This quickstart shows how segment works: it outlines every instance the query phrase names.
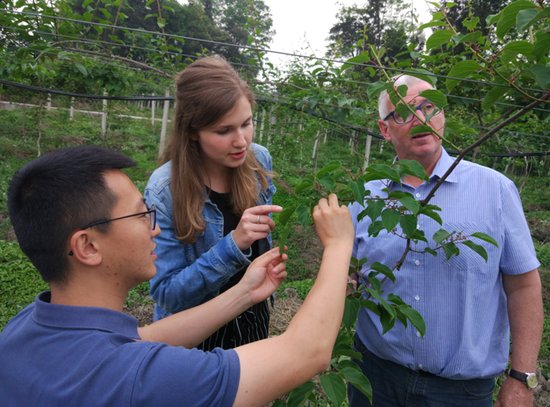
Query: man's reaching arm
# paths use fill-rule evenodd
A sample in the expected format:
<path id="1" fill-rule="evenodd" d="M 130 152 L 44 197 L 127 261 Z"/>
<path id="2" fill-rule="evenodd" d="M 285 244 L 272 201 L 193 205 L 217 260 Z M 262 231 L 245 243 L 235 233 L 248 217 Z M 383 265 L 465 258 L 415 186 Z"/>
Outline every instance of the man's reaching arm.
<path id="1" fill-rule="evenodd" d="M 314 209 L 313 216 L 317 232 L 324 246 L 323 257 L 318 276 L 315 283 L 299 311 L 292 320 L 286 332 L 280 336 L 252 343 L 236 348 L 241 366 L 241 373 L 235 406 L 262 406 L 310 379 L 316 374 L 326 369 L 330 361 L 333 346 L 341 323 L 346 293 L 348 269 L 353 246 L 354 230 L 348 207 L 338 205 L 336 196 L 331 194 L 328 201 L 323 198 Z"/>
<path id="2" fill-rule="evenodd" d="M 280 256 L 278 248 L 274 248 L 258 258 L 250 264 L 245 274 L 240 282 L 229 290 L 209 301 L 196 307 L 179 312 L 145 327 L 137 329 L 141 339 L 146 341 L 167 343 L 172 346 L 180 346 L 191 348 L 199 344 L 217 330 L 255 304 L 269 297 L 286 277 L 285 265 L 286 255 Z"/>

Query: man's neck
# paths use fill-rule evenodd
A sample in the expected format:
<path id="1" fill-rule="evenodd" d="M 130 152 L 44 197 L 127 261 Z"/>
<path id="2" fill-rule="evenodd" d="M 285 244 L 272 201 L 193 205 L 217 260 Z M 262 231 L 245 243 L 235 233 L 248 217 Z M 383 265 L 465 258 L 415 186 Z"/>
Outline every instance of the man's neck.
<path id="1" fill-rule="evenodd" d="M 66 284 L 50 284 L 51 294 L 51 303 L 55 304 L 75 306 L 82 306 L 106 308 L 118 311 L 122 311 L 125 302 L 127 297 L 127 291 L 123 292 L 112 287 L 105 287 L 104 284 L 97 284 L 91 280 L 84 283 L 75 282 L 74 279 Z"/>

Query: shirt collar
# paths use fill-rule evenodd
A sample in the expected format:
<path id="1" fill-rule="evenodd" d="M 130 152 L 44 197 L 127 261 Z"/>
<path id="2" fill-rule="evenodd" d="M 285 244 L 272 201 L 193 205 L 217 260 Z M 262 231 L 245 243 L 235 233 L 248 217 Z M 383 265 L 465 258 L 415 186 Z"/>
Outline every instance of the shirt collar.
<path id="1" fill-rule="evenodd" d="M 442 146 L 442 152 L 440 157 L 430 177 L 430 181 L 440 179 L 448 170 L 455 161 L 455 158 L 450 156 Z M 456 171 L 454 171 L 446 178 L 445 182 L 454 182 L 452 183 L 458 182 L 458 179 Z"/>
<path id="2" fill-rule="evenodd" d="M 35 302 L 35 307 L 33 317 L 36 323 L 46 326 L 68 329 L 80 329 L 97 330 L 121 334 L 134 339 L 141 339 L 137 331 L 138 325 L 137 319 L 121 312 L 105 308 L 78 306 L 72 306 L 56 304 L 51 304 L 51 291 L 45 291 L 37 295 Z"/>
<path id="3" fill-rule="evenodd" d="M 455 158 L 450 156 L 442 146 L 442 152 L 440 157 L 434 168 L 430 177 L 430 182 L 436 181 L 442 177 L 447 171 L 455 161 Z M 445 182 L 457 182 L 459 181 L 455 170 L 446 178 Z M 395 157 L 393 164 L 399 161 L 399 157 Z"/>

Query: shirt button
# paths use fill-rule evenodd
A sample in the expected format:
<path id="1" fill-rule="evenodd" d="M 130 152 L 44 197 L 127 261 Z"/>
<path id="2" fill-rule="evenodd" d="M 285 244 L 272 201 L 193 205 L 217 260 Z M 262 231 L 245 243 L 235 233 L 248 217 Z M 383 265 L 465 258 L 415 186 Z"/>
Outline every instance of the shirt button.
<path id="1" fill-rule="evenodd" d="M 416 265 L 419 265 L 420 263 L 419 259 L 418 261 L 417 259 L 415 262 Z"/>
<path id="2" fill-rule="evenodd" d="M 416 301 L 419 301 L 420 297 L 417 295 L 414 297 Z"/>
<path id="3" fill-rule="evenodd" d="M 418 331 L 417 330 L 416 335 L 417 337 L 421 337 L 421 333 Z"/>
<path id="4" fill-rule="evenodd" d="M 416 193 L 415 197 L 416 195 L 416 198 L 420 198 L 421 194 L 420 196 L 420 193 Z"/>

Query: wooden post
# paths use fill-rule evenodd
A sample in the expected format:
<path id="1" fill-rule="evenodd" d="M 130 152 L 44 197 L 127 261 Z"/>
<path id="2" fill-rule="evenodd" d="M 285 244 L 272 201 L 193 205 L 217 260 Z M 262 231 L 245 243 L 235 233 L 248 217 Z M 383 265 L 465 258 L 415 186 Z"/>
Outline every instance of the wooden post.
<path id="1" fill-rule="evenodd" d="M 316 156 L 317 149 L 319 138 L 320 131 L 318 131 L 316 136 L 313 151 L 312 158 L 313 160 Z"/>
<path id="2" fill-rule="evenodd" d="M 52 104 L 51 95 L 49 92 L 47 95 L 47 101 L 46 110 L 51 110 Z"/>
<path id="3" fill-rule="evenodd" d="M 274 112 L 274 106 L 272 106 L 270 110 L 270 128 L 268 134 L 267 144 L 266 147 L 269 147 L 271 139 L 271 135 L 274 131 L 274 128 L 273 128 L 276 123 L 277 119 L 273 112 Z"/>
<path id="4" fill-rule="evenodd" d="M 364 171 L 368 166 L 369 165 L 370 153 L 371 150 L 372 136 L 368 134 L 367 139 L 365 153 L 365 159 L 362 170 Z"/>
<path id="5" fill-rule="evenodd" d="M 107 109 L 107 99 L 103 99 L 103 106 L 101 120 L 101 136 L 103 139 L 106 133 Z M 104 95 L 107 96 L 108 94 L 106 90 L 104 90 Z"/>
<path id="6" fill-rule="evenodd" d="M 160 140 L 158 158 L 160 159 L 162 156 L 164 151 L 166 134 L 167 124 L 168 119 L 170 102 L 169 100 L 165 100 L 164 102 L 162 123 Z M 170 89 L 171 88 L 167 87 L 166 88 L 165 96 L 168 97 L 170 96 Z"/>
<path id="7" fill-rule="evenodd" d="M 152 105 L 152 109 L 151 124 L 154 125 L 155 119 L 155 104 L 156 104 L 155 100 L 153 100 L 151 101 Z M 154 92 L 152 95 L 153 96 L 155 96 Z"/>
<path id="8" fill-rule="evenodd" d="M 263 137 L 265 122 L 267 119 L 266 110 L 264 109 L 262 109 L 261 121 L 260 126 L 259 139 L 260 144 L 261 142 Z"/>
<path id="9" fill-rule="evenodd" d="M 315 141 L 314 150 L 313 156 L 315 157 L 315 165 L 314 172 L 316 175 L 317 171 L 317 164 L 320 153 L 320 131 L 318 131 L 317 136 Z M 317 155 L 316 152 L 316 148 L 319 147 L 317 150 Z"/>
<path id="10" fill-rule="evenodd" d="M 73 121 L 74 119 L 74 111 L 75 97 L 71 97 L 70 112 L 70 120 Z"/>

